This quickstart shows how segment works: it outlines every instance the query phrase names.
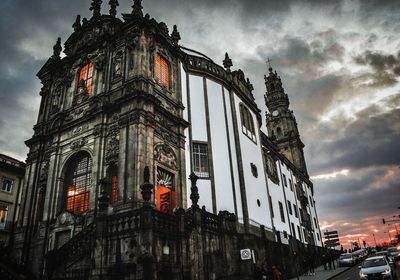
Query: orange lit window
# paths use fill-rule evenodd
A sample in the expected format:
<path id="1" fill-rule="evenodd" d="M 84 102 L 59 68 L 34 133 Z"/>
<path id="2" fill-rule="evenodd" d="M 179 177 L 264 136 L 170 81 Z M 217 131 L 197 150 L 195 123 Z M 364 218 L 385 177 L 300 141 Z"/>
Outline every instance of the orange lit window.
<path id="1" fill-rule="evenodd" d="M 71 162 L 67 170 L 66 177 L 67 188 L 66 189 L 66 209 L 74 213 L 79 213 L 87 211 L 89 207 L 90 188 L 91 180 L 92 160 L 90 156 L 84 153 L 82 153 Z"/>
<path id="2" fill-rule="evenodd" d="M 111 183 L 111 202 L 112 204 L 116 202 L 117 201 L 118 193 L 118 180 L 117 176 L 112 176 Z"/>
<path id="3" fill-rule="evenodd" d="M 169 85 L 169 64 L 167 60 L 160 55 L 158 54 L 156 54 L 155 61 L 155 75 L 156 79 L 160 82 L 166 87 L 170 86 Z"/>
<path id="4" fill-rule="evenodd" d="M 83 80 L 85 81 L 85 85 L 88 93 L 88 95 L 90 95 L 92 86 L 93 70 L 93 63 L 89 63 L 82 67 L 82 68 L 79 75 L 79 81 Z"/>

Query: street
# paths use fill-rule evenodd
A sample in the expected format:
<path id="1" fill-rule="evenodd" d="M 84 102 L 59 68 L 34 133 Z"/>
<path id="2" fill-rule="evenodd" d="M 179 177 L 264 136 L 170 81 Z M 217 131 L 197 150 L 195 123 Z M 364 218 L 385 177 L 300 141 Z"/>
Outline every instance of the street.
<path id="1" fill-rule="evenodd" d="M 355 280 L 359 279 L 359 271 L 358 266 L 361 264 L 357 264 L 357 265 L 348 270 L 341 274 L 336 277 L 332 278 L 334 280 Z M 396 264 L 397 270 L 396 276 L 397 275 L 395 279 L 398 280 L 400 280 L 400 262 L 399 260 Z"/>

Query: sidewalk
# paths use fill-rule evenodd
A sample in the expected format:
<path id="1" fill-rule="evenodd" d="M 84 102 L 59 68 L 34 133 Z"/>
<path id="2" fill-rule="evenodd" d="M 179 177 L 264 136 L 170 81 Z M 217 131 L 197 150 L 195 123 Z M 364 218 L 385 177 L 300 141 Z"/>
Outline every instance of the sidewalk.
<path id="1" fill-rule="evenodd" d="M 329 266 L 327 270 L 324 270 L 324 266 L 320 266 L 316 268 L 315 269 L 315 274 L 316 275 L 312 276 L 299 275 L 299 279 L 302 280 L 327 280 L 351 268 L 352 267 L 338 267 L 337 262 L 336 260 L 335 265 L 336 265 L 336 269 L 329 270 Z M 292 280 L 297 280 L 296 276 L 295 278 L 289 279 Z"/>

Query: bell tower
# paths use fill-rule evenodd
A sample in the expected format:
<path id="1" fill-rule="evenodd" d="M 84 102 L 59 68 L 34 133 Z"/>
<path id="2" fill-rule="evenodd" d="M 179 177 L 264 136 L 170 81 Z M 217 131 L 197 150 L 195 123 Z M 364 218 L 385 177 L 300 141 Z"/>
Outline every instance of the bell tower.
<path id="1" fill-rule="evenodd" d="M 269 68 L 269 74 L 264 76 L 266 88 L 265 103 L 268 109 L 266 116 L 266 123 L 268 134 L 271 139 L 277 146 L 281 153 L 287 157 L 292 163 L 306 175 L 308 176 L 303 150 L 304 145 L 300 138 L 296 120 L 292 110 L 289 109 L 289 101 L 288 96 L 285 92 L 280 78 L 276 71 L 274 71 L 270 65 Z"/>

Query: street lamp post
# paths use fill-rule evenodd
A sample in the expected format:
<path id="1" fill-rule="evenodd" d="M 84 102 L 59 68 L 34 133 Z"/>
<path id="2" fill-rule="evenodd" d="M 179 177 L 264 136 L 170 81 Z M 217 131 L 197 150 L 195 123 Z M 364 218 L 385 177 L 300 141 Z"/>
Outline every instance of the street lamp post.
<path id="1" fill-rule="evenodd" d="M 389 243 L 391 243 L 392 239 L 391 237 L 390 230 L 386 231 L 384 231 L 384 233 L 388 233 L 389 239 Z"/>
<path id="2" fill-rule="evenodd" d="M 375 245 L 376 248 L 377 246 L 377 244 L 374 232 L 373 234 L 372 234 L 374 239 Z"/>

